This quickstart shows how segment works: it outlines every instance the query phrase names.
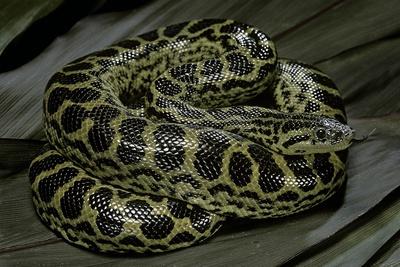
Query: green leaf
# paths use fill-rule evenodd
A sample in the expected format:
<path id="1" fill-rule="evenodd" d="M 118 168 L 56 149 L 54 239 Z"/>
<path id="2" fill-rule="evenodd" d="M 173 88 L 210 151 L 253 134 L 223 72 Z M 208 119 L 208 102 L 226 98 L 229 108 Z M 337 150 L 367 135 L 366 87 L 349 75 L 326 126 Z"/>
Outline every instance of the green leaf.
<path id="1" fill-rule="evenodd" d="M 0 1 L 0 30 L 1 34 L 0 43 L 0 55 L 8 44 L 16 37 L 20 34 L 34 22 L 43 17 L 47 15 L 54 10 L 64 1 L 60 0 L 51 1 L 53 0 L 17 0 L 15 1 Z"/>

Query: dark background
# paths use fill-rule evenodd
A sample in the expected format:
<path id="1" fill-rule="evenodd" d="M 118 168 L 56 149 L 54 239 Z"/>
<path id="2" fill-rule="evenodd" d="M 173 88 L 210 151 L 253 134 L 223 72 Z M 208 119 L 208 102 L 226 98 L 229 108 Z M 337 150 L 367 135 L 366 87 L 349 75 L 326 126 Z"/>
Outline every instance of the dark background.
<path id="1" fill-rule="evenodd" d="M 274 0 L 223 1 L 171 0 L 136 1 L 128 5 L 121 1 L 95 1 L 78 5 L 76 1 L 59 1 L 48 6 L 49 1 L 32 0 L 31 6 L 24 1 L 18 0 L 11 6 L 0 0 L 0 45 L 4 44 L 0 51 L 0 161 L 0 266 L 90 266 L 197 266 L 274 266 L 278 265 L 335 266 L 387 265 L 400 263 L 400 164 L 400 2 L 395 0 L 380 1 L 364 0 L 308 0 L 304 1 Z M 53 73 L 71 60 L 120 40 L 163 26 L 191 19 L 213 17 L 234 19 L 255 25 L 274 38 L 279 56 L 293 58 L 314 64 L 332 77 L 340 89 L 345 100 L 350 125 L 363 135 L 376 128 L 375 133 L 366 142 L 350 147 L 348 166 L 348 179 L 345 191 L 321 206 L 298 215 L 278 220 L 236 221 L 227 224 L 215 237 L 200 245 L 174 252 L 149 256 L 117 257 L 94 254 L 66 244 L 41 224 L 33 209 L 26 166 L 44 138 L 41 120 L 42 95 L 46 82 Z M 29 10 L 42 3 L 33 20 L 28 18 Z"/>

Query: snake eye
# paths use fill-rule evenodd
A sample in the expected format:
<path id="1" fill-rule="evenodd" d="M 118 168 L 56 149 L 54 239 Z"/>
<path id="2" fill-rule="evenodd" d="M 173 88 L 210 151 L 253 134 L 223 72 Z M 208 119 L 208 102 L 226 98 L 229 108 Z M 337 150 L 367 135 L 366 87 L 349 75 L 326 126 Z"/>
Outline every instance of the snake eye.
<path id="1" fill-rule="evenodd" d="M 326 132 L 325 129 L 319 128 L 321 129 L 317 129 L 315 133 L 316 137 L 321 140 L 322 138 L 323 140 L 326 136 Z"/>

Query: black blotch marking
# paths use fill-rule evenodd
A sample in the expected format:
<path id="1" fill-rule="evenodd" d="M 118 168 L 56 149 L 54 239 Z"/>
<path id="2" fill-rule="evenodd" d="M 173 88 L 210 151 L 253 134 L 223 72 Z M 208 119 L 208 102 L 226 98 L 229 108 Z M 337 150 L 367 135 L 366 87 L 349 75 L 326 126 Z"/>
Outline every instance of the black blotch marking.
<path id="1" fill-rule="evenodd" d="M 121 47 L 124 48 L 131 49 L 135 49 L 139 46 L 140 46 L 141 43 L 137 40 L 131 39 L 132 40 L 127 39 L 129 40 L 125 40 L 118 43 L 116 45 Z"/>
<path id="2" fill-rule="evenodd" d="M 157 30 L 153 30 L 153 31 L 148 32 L 140 35 L 139 37 L 143 39 L 143 40 L 150 41 L 154 41 L 158 39 L 159 37 L 158 32 L 157 34 Z"/>
<path id="3" fill-rule="evenodd" d="M 346 149 L 347 150 L 336 151 L 335 153 L 339 158 L 341 162 L 346 163 L 348 154 L 348 150 Z"/>
<path id="4" fill-rule="evenodd" d="M 112 107 L 102 105 L 93 108 L 89 115 L 94 122 L 94 124 L 88 132 L 88 140 L 90 145 L 95 152 L 102 152 L 107 150 L 113 141 L 115 132 L 109 125 L 110 121 L 119 116 L 121 112 L 117 109 Z"/>
<path id="5" fill-rule="evenodd" d="M 120 219 L 122 219 L 122 215 L 119 210 L 113 209 L 110 206 L 113 195 L 112 191 L 109 188 L 101 187 L 89 197 L 89 204 L 91 208 L 97 210 L 98 214 L 96 218 L 96 223 L 97 227 L 103 235 L 106 235 L 110 237 L 114 237 L 120 234 L 123 230 L 123 225 L 124 221 Z"/>
<path id="6" fill-rule="evenodd" d="M 247 156 L 240 152 L 235 152 L 230 159 L 229 164 L 229 173 L 232 181 L 238 186 L 242 187 L 247 185 L 251 180 L 252 172 L 251 168 L 252 166 L 252 162 Z"/>
<path id="7" fill-rule="evenodd" d="M 73 65 L 68 65 L 65 67 L 63 69 L 64 72 L 69 72 L 74 71 L 85 70 L 90 69 L 94 67 L 93 64 L 92 64 L 88 62 L 78 62 L 80 63 L 71 64 Z"/>
<path id="8" fill-rule="evenodd" d="M 56 166 L 65 162 L 66 162 L 66 160 L 63 156 L 55 154 L 56 155 L 51 155 L 43 159 L 32 164 L 29 170 L 29 174 L 30 182 L 32 183 L 39 174 L 45 171 L 53 169 Z"/>
<path id="9" fill-rule="evenodd" d="M 145 149 L 146 145 L 143 139 L 142 134 L 147 124 L 145 120 L 137 118 L 131 118 L 123 121 L 120 125 L 119 131 L 122 135 L 121 141 L 117 148 L 117 154 L 120 160 L 125 164 L 131 164 L 139 162 L 143 158 L 145 154 Z"/>
<path id="10" fill-rule="evenodd" d="M 119 198 L 123 199 L 128 198 L 132 196 L 132 193 L 128 191 L 122 190 L 117 190 L 117 194 Z"/>
<path id="11" fill-rule="evenodd" d="M 214 180 L 218 178 L 221 174 L 222 162 L 224 153 L 229 146 L 229 138 L 220 132 L 216 131 L 207 131 L 201 133 L 198 138 L 199 142 L 198 149 L 195 155 L 194 165 L 196 169 L 198 174 L 207 180 Z"/>
<path id="12" fill-rule="evenodd" d="M 170 179 L 171 184 L 184 183 L 190 184 L 193 188 L 198 189 L 202 186 L 201 185 L 200 182 L 195 179 L 190 175 L 181 175 L 179 176 L 175 176 Z"/>
<path id="13" fill-rule="evenodd" d="M 65 85 L 77 84 L 78 83 L 85 82 L 91 79 L 91 76 L 88 75 L 83 73 L 78 73 L 66 74 L 59 72 L 58 72 L 52 76 L 49 81 L 47 85 L 47 88 L 51 87 L 53 84 L 57 83 Z"/>
<path id="14" fill-rule="evenodd" d="M 182 219 L 182 218 L 190 216 L 191 212 L 191 211 L 184 202 L 182 202 L 175 200 L 169 199 L 167 203 L 167 205 L 168 209 L 172 215 L 176 218 Z"/>
<path id="15" fill-rule="evenodd" d="M 134 199 L 127 202 L 125 206 L 124 212 L 128 218 L 132 218 L 138 220 L 138 219 L 145 220 L 146 220 L 153 210 L 153 209 L 150 205 L 150 204 L 143 200 L 138 199 Z"/>
<path id="16" fill-rule="evenodd" d="M 48 207 L 47 209 L 46 207 L 46 212 L 47 214 L 56 218 L 60 220 L 61 218 L 59 214 L 57 209 L 53 207 Z"/>
<path id="17" fill-rule="evenodd" d="M 176 24 L 168 26 L 164 29 L 164 35 L 171 38 L 177 35 L 183 30 L 186 25 L 188 25 L 188 22 L 184 22 L 182 23 Z"/>
<path id="18" fill-rule="evenodd" d="M 232 53 L 225 56 L 226 59 L 229 63 L 229 70 L 239 76 L 245 75 L 251 73 L 254 69 L 254 64 L 248 61 L 247 57 L 239 53 Z"/>
<path id="19" fill-rule="evenodd" d="M 186 231 L 179 233 L 174 236 L 169 243 L 170 244 L 177 244 L 182 243 L 191 242 L 195 240 L 195 236 Z"/>
<path id="20" fill-rule="evenodd" d="M 163 201 L 164 197 L 157 195 L 148 195 L 149 198 L 153 201 L 158 203 Z"/>
<path id="21" fill-rule="evenodd" d="M 59 88 L 56 88 L 51 91 L 47 100 L 47 112 L 51 115 L 58 111 L 58 110 L 64 102 L 65 100 L 69 99 L 69 91 L 67 88 L 61 87 L 57 87 Z"/>
<path id="22" fill-rule="evenodd" d="M 250 88 L 254 86 L 255 82 L 254 80 L 252 81 L 241 80 L 233 79 L 228 79 L 223 85 L 223 89 L 228 91 L 229 90 L 236 88 Z"/>
<path id="23" fill-rule="evenodd" d="M 259 179 L 258 183 L 262 191 L 266 193 L 271 192 L 276 192 L 280 190 L 284 186 L 285 182 L 285 177 L 283 172 L 273 159 L 272 153 L 262 147 L 258 145 L 249 145 L 248 151 L 255 162 L 257 162 L 259 166 Z"/>
<path id="24" fill-rule="evenodd" d="M 135 236 L 131 235 L 122 239 L 119 243 L 120 243 L 124 245 L 128 245 L 136 247 L 145 247 L 145 244 L 139 239 Z"/>
<path id="25" fill-rule="evenodd" d="M 222 184 L 218 184 L 214 186 L 213 187 L 208 189 L 209 193 L 214 196 L 220 192 L 224 192 L 228 193 L 229 196 L 232 196 L 233 194 L 233 189 L 228 185 Z"/>
<path id="26" fill-rule="evenodd" d="M 151 215 L 141 224 L 140 228 L 144 236 L 148 239 L 152 239 L 154 240 L 166 238 L 171 232 L 174 227 L 174 221 L 170 218 L 168 216 L 162 215 Z"/>
<path id="27" fill-rule="evenodd" d="M 212 215 L 206 211 L 202 209 L 198 208 L 193 208 L 192 212 L 190 213 L 190 217 L 189 217 L 193 228 L 197 230 L 199 233 L 203 233 L 210 229 L 212 221 Z"/>
<path id="28" fill-rule="evenodd" d="M 301 155 L 285 155 L 284 157 L 285 161 L 286 159 L 287 165 L 291 170 L 296 178 L 297 182 L 297 186 L 303 191 L 306 192 L 311 190 L 314 189 L 317 184 L 316 178 L 311 168 L 309 167 L 307 162 L 305 158 Z"/>
<path id="29" fill-rule="evenodd" d="M 93 121 L 97 124 L 104 124 L 108 123 L 120 115 L 121 112 L 117 109 L 106 105 L 101 105 L 93 108 L 89 114 L 89 115 Z"/>
<path id="30" fill-rule="evenodd" d="M 40 197 L 41 200 L 45 202 L 50 202 L 53 198 L 58 189 L 68 182 L 78 174 L 79 172 L 76 168 L 66 167 L 61 169 L 56 173 L 51 175 L 41 180 L 40 181 L 38 185 L 38 189 Z"/>
<path id="31" fill-rule="evenodd" d="M 75 105 L 68 106 L 64 111 L 61 117 L 61 123 L 62 127 L 67 134 L 72 133 L 78 130 L 82 127 L 82 123 L 87 117 L 87 113 L 86 109 L 80 106 L 73 104 Z"/>
<path id="32" fill-rule="evenodd" d="M 184 130 L 180 127 L 176 125 L 170 125 L 167 124 L 163 125 L 159 125 L 156 131 L 154 131 L 154 137 L 156 144 L 155 157 L 156 165 L 161 169 L 166 171 L 170 171 L 179 168 L 183 164 L 184 160 L 184 154 L 185 134 Z"/>
<path id="33" fill-rule="evenodd" d="M 313 101 L 308 101 L 304 109 L 304 112 L 308 113 L 312 113 L 320 110 L 320 106 L 317 102 Z"/>
<path id="34" fill-rule="evenodd" d="M 312 73 L 310 74 L 313 80 L 318 83 L 326 87 L 333 88 L 333 89 L 337 89 L 337 88 L 334 82 L 329 78 L 316 73 Z"/>
<path id="35" fill-rule="evenodd" d="M 84 194 L 94 186 L 96 182 L 94 180 L 87 178 L 81 180 L 74 182 L 73 186 L 70 187 L 60 200 L 61 208 L 63 214 L 65 218 L 72 219 L 76 219 L 80 216 L 84 201 Z"/>
<path id="36" fill-rule="evenodd" d="M 89 88 L 77 88 L 70 92 L 68 96 L 68 99 L 75 103 L 85 103 L 96 100 L 101 96 L 101 93 L 97 90 Z"/>
<path id="37" fill-rule="evenodd" d="M 198 78 L 194 77 L 197 69 L 197 65 L 194 63 L 186 63 L 188 64 L 183 64 L 170 69 L 169 72 L 172 78 L 173 78 L 179 81 L 190 84 L 194 84 L 198 83 Z"/>
<path id="38" fill-rule="evenodd" d="M 66 142 L 67 145 L 73 147 L 77 149 L 81 152 L 82 155 L 85 155 L 89 161 L 92 157 L 91 152 L 90 154 L 86 146 L 86 145 L 83 141 L 79 140 L 74 140 L 76 141 L 70 141 Z"/>
<path id="39" fill-rule="evenodd" d="M 169 96 L 173 96 L 181 92 L 182 90 L 182 88 L 177 84 L 176 84 L 169 80 L 163 77 L 159 78 L 155 81 L 155 86 L 156 90 L 160 92 L 161 94 Z"/>
<path id="40" fill-rule="evenodd" d="M 278 196 L 277 199 L 278 201 L 287 202 L 294 201 L 298 200 L 299 196 L 296 192 L 290 191 L 288 191 Z"/>
<path id="41" fill-rule="evenodd" d="M 96 235 L 96 234 L 93 228 L 89 222 L 82 222 L 76 225 L 76 230 L 83 232 L 84 232 L 89 235 L 93 236 Z"/>
<path id="42" fill-rule="evenodd" d="M 62 133 L 59 123 L 55 120 L 51 120 L 49 123 L 50 128 L 54 130 L 55 131 L 58 138 L 61 138 L 62 134 Z"/>
<path id="43" fill-rule="evenodd" d="M 218 78 L 222 71 L 223 67 L 223 66 L 222 62 L 218 59 L 211 59 L 204 61 L 202 71 L 201 69 L 201 74 L 207 77 L 211 77 L 214 79 Z"/>
<path id="44" fill-rule="evenodd" d="M 233 22 L 226 25 L 224 25 L 220 28 L 220 32 L 223 33 L 235 33 L 239 31 L 245 30 L 249 28 L 249 25 L 244 24 L 239 22 L 233 21 L 231 21 Z"/>
<path id="45" fill-rule="evenodd" d="M 283 123 L 281 128 L 283 133 L 287 133 L 290 131 L 295 131 L 300 130 L 304 128 L 310 127 L 311 125 L 311 123 L 310 122 L 302 121 L 301 123 L 295 120 L 290 120 Z"/>
<path id="46" fill-rule="evenodd" d="M 91 55 L 90 53 L 90 56 L 97 57 L 111 57 L 115 56 L 119 53 L 117 49 L 112 48 L 108 48 L 106 49 L 92 53 Z"/>
<path id="47" fill-rule="evenodd" d="M 310 139 L 310 136 L 308 134 L 305 134 L 301 135 L 296 135 L 291 137 L 286 141 L 282 143 L 282 146 L 285 148 L 289 148 L 289 147 L 302 141 L 306 141 Z"/>
<path id="48" fill-rule="evenodd" d="M 225 21 L 224 19 L 205 19 L 197 22 L 188 28 L 188 30 L 190 33 L 194 33 L 199 32 L 213 25 L 221 23 Z"/>
<path id="49" fill-rule="evenodd" d="M 98 153 L 99 152 L 103 152 L 107 150 L 108 150 L 114 139 L 114 134 L 115 134 L 114 130 L 110 127 L 104 127 L 104 125 L 100 125 L 96 124 L 88 131 L 88 140 L 94 152 Z"/>
<path id="50" fill-rule="evenodd" d="M 313 167 L 316 171 L 321 180 L 324 184 L 328 184 L 332 179 L 334 175 L 334 168 L 333 164 L 329 162 L 330 155 L 329 153 L 325 153 L 323 154 L 315 154 L 314 157 Z"/>

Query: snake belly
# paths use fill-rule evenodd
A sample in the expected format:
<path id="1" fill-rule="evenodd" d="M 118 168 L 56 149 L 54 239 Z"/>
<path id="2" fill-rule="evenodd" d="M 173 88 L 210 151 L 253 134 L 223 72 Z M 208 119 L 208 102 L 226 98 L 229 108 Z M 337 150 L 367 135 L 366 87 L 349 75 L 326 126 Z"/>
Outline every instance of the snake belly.
<path id="1" fill-rule="evenodd" d="M 345 180 L 346 150 L 334 152 L 287 154 L 270 149 L 281 136 L 290 134 L 297 126 L 278 116 L 276 112 L 291 114 L 310 114 L 346 122 L 342 98 L 332 80 L 318 69 L 289 59 L 278 59 L 274 44 L 266 34 L 251 26 L 230 20 L 205 19 L 185 22 L 159 29 L 121 42 L 73 61 L 52 76 L 46 88 L 44 100 L 44 115 L 45 131 L 49 142 L 31 163 L 29 175 L 32 186 L 34 205 L 39 216 L 46 225 L 70 243 L 99 252 L 161 252 L 189 246 L 202 241 L 214 234 L 228 217 L 261 218 L 286 216 L 315 206 L 334 194 Z M 254 98 L 260 98 L 267 88 L 270 95 L 268 99 L 273 110 L 239 105 Z M 297 140 L 292 138 L 284 145 L 289 146 Z"/>

